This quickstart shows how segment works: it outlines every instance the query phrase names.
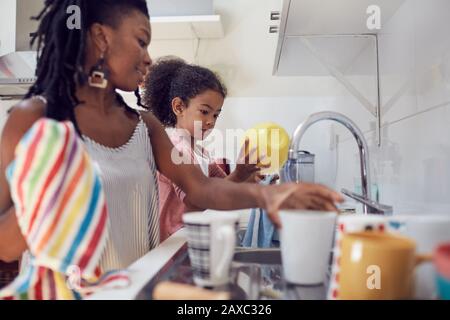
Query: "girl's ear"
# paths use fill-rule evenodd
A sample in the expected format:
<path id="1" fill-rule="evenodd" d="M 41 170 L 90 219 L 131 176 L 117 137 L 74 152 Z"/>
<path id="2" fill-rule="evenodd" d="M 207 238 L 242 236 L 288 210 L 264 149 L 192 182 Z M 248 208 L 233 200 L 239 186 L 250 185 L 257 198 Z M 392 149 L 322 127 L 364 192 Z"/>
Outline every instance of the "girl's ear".
<path id="1" fill-rule="evenodd" d="M 182 116 L 184 109 L 185 109 L 183 100 L 181 98 L 177 97 L 175 97 L 172 101 L 172 109 L 175 115 L 178 116 Z"/>

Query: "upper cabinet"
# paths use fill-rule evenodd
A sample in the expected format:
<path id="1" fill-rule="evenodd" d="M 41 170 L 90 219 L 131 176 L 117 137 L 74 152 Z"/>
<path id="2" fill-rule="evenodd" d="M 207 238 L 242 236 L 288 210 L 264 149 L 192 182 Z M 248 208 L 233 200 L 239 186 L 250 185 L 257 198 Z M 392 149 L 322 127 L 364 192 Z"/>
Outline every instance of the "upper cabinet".
<path id="1" fill-rule="evenodd" d="M 152 29 L 152 40 L 177 40 L 200 39 L 222 38 L 224 34 L 223 26 L 221 16 L 214 13 L 213 0 L 147 0 L 147 2 L 151 17 Z"/>
<path id="2" fill-rule="evenodd" d="M 329 74 L 333 68 L 344 74 L 348 73 L 365 74 L 373 70 L 373 65 L 376 61 L 376 34 L 380 32 L 383 26 L 401 5 L 405 0 L 284 0 L 278 28 L 279 36 L 273 73 L 282 76 L 321 75 Z M 362 57 L 365 62 L 360 63 L 360 67 L 355 68 L 351 65 Z"/>
<path id="3" fill-rule="evenodd" d="M 375 14 L 374 5 L 379 8 L 381 26 L 385 24 L 405 0 L 301 0 L 285 0 L 283 4 L 283 12 L 282 17 L 287 19 L 284 20 L 285 24 L 284 34 L 287 36 L 304 35 L 325 34 L 361 34 L 378 32 L 378 29 L 369 29 L 367 23 L 371 16 Z"/>

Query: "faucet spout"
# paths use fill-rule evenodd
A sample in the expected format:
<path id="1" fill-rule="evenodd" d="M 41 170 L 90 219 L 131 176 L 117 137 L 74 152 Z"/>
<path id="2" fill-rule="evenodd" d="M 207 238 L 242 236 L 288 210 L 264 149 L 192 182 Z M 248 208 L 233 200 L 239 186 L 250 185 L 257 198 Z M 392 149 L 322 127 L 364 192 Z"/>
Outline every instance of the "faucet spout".
<path id="1" fill-rule="evenodd" d="M 369 156 L 369 149 L 363 133 L 353 121 L 347 117 L 337 112 L 326 111 L 324 112 L 314 113 L 307 118 L 306 121 L 299 125 L 294 132 L 289 151 L 289 159 L 297 159 L 298 150 L 300 150 L 300 143 L 303 136 L 310 126 L 322 120 L 330 120 L 338 122 L 350 130 L 350 131 L 356 140 L 358 146 L 360 157 L 361 183 L 362 195 L 365 199 L 370 199 L 371 195 L 370 175 Z M 363 204 L 363 210 L 365 214 L 369 213 L 369 208 L 367 204 Z"/>

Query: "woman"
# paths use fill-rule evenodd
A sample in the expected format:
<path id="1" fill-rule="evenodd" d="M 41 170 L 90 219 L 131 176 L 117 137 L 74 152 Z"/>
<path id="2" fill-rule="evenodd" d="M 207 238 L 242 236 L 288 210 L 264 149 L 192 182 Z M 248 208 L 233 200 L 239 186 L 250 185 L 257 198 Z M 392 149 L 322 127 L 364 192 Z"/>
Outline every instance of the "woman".
<path id="1" fill-rule="evenodd" d="M 86 149 L 93 160 L 97 163 L 105 193 L 110 219 L 109 241 L 101 262 L 102 269 L 106 270 L 126 267 L 158 244 L 158 217 L 156 168 L 183 190 L 190 202 L 199 207 L 228 210 L 243 208 L 260 207 L 266 209 L 275 223 L 280 224 L 276 214 L 279 208 L 305 208 L 327 210 L 336 210 L 334 203 L 341 200 L 339 195 L 323 186 L 305 184 L 264 187 L 245 183 L 238 184 L 220 179 L 206 178 L 198 168 L 187 164 L 175 165 L 171 160 L 172 144 L 160 122 L 149 112 L 137 112 L 127 106 L 116 90 L 135 91 L 144 79 L 144 75 L 152 62 L 147 50 L 152 37 L 146 0 L 46 0 L 44 9 L 38 17 L 40 21 L 37 37 L 39 43 L 37 71 L 37 81 L 30 90 L 26 99 L 14 107 L 4 127 L 1 143 L 0 204 L 0 260 L 11 261 L 18 259 L 27 247 L 18 227 L 14 208 L 4 170 L 14 158 L 14 151 L 18 142 L 34 123 L 44 117 L 59 120 L 71 120 L 84 140 Z M 67 8 L 72 5 L 79 6 L 81 14 L 81 29 L 71 29 L 67 27 Z"/>

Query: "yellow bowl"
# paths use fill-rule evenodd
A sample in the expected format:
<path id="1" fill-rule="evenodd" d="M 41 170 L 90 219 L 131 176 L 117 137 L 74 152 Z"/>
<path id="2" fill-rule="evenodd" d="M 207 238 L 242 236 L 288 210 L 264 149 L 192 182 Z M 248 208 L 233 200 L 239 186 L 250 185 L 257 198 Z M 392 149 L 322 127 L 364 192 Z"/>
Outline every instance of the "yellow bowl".
<path id="1" fill-rule="evenodd" d="M 261 171 L 262 174 L 270 174 L 277 173 L 287 160 L 290 141 L 289 135 L 284 128 L 277 124 L 272 122 L 264 122 L 256 125 L 245 132 L 244 139 L 249 138 L 249 147 L 247 151 L 254 149 L 256 149 L 256 154 L 259 159 L 265 157 L 258 165 L 266 165 L 270 163 L 270 168 L 263 168 Z"/>

